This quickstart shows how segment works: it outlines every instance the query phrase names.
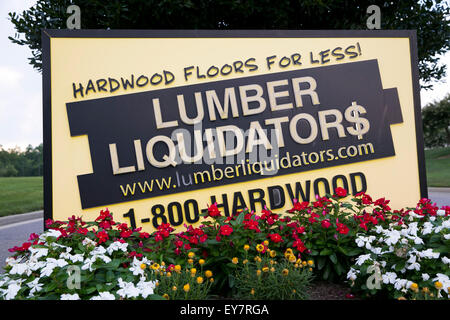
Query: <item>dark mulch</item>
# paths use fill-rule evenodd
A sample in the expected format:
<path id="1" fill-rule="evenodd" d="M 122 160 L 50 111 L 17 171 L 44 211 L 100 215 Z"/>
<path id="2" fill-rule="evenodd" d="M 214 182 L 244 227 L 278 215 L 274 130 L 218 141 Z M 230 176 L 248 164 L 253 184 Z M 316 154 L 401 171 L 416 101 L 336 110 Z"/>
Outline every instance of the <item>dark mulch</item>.
<path id="1" fill-rule="evenodd" d="M 345 295 L 352 293 L 350 289 L 347 285 L 343 284 L 339 284 L 326 282 L 322 281 L 316 281 L 312 283 L 308 292 L 309 294 L 309 300 L 354 300 L 358 298 L 356 297 L 351 298 Z"/>

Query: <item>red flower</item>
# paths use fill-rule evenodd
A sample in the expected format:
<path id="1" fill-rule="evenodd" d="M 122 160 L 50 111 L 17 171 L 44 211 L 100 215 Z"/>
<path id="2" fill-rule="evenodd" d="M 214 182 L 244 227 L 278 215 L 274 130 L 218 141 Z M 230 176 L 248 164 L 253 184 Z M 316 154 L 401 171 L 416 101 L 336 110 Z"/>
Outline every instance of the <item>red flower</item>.
<path id="1" fill-rule="evenodd" d="M 269 237 L 272 242 L 276 243 L 283 242 L 283 240 L 281 236 L 277 233 L 273 234 L 269 234 Z"/>
<path id="2" fill-rule="evenodd" d="M 335 189 L 335 195 L 337 195 L 339 197 L 346 197 L 347 195 L 347 190 L 343 188 L 339 187 Z"/>
<path id="3" fill-rule="evenodd" d="M 261 231 L 259 228 L 258 223 L 258 221 L 254 220 L 245 220 L 243 221 L 244 227 L 244 229 L 253 230 L 257 232 L 258 233 L 262 232 Z"/>
<path id="4" fill-rule="evenodd" d="M 305 201 L 300 203 L 297 199 L 293 199 L 294 203 L 294 205 L 289 211 L 289 213 L 292 213 L 296 211 L 300 211 L 306 209 L 310 203 Z"/>
<path id="5" fill-rule="evenodd" d="M 217 203 L 215 203 L 210 206 L 208 206 L 208 216 L 211 217 L 217 217 L 221 215 L 219 210 L 217 206 Z"/>
<path id="6" fill-rule="evenodd" d="M 220 227 L 219 232 L 220 235 L 227 236 L 231 235 L 232 231 L 233 233 L 233 228 L 231 226 L 227 225 L 224 225 Z"/>
<path id="7" fill-rule="evenodd" d="M 123 238 L 127 238 L 131 236 L 133 232 L 132 230 L 125 230 L 121 232 L 120 235 Z"/>
<path id="8" fill-rule="evenodd" d="M 107 241 L 109 238 L 109 236 L 107 232 L 105 231 L 98 231 L 96 235 L 99 240 L 98 243 L 100 244 Z"/>
<path id="9" fill-rule="evenodd" d="M 321 226 L 326 229 L 330 227 L 331 225 L 330 221 L 328 220 L 330 219 L 326 219 L 321 222 Z"/>
<path id="10" fill-rule="evenodd" d="M 150 234 L 146 232 L 143 232 L 139 234 L 139 237 L 142 238 L 149 238 Z"/>
<path id="11" fill-rule="evenodd" d="M 336 229 L 340 234 L 344 234 L 344 235 L 348 234 L 349 230 L 349 229 L 345 224 L 341 223 L 337 223 L 337 227 Z"/>

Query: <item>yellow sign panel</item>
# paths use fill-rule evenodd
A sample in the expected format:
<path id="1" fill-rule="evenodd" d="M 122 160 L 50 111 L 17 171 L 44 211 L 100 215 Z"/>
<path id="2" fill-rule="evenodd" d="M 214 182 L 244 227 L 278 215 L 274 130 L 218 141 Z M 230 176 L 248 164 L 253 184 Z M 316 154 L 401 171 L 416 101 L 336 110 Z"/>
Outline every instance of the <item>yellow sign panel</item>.
<path id="1" fill-rule="evenodd" d="M 264 206 L 281 213 L 291 208 L 293 199 L 313 201 L 338 187 L 346 188 L 351 195 L 364 191 L 375 197 L 388 197 L 392 208 L 411 206 L 426 193 L 421 126 L 415 32 L 409 31 L 137 31 L 43 30 L 44 72 L 44 108 L 45 216 L 62 221 L 74 214 L 92 221 L 104 207 L 114 213 L 114 220 L 152 231 L 163 222 L 180 229 L 185 224 L 202 224 L 201 212 L 215 201 L 227 216 L 244 207 L 259 212 Z"/>

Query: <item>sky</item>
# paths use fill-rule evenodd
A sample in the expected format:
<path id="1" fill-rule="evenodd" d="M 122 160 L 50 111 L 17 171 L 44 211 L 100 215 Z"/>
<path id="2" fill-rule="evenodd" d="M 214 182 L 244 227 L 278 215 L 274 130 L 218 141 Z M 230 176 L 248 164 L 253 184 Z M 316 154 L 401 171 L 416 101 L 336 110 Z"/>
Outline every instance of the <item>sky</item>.
<path id="1" fill-rule="evenodd" d="M 11 42 L 7 36 L 14 36 L 15 30 L 13 24 L 9 21 L 8 12 L 22 12 L 35 4 L 37 0 L 0 0 L 0 145 L 5 149 L 20 147 L 23 151 L 28 145 L 37 146 L 43 141 L 42 128 L 42 75 L 28 63 L 28 59 L 31 55 L 30 49 L 25 46 L 20 46 Z M 422 107 L 431 102 L 441 100 L 450 90 L 450 51 L 441 58 L 440 63 L 446 64 L 448 69 L 447 75 L 443 82 L 435 83 L 433 90 L 421 90 L 421 103 Z"/>

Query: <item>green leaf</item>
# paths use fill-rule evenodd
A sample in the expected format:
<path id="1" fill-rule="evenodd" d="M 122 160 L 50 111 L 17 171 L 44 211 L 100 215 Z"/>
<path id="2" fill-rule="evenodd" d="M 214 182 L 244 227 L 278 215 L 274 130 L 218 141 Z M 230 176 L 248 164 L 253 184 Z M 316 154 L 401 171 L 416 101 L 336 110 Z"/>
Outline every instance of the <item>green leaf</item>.
<path id="1" fill-rule="evenodd" d="M 329 256 L 331 261 L 335 264 L 337 263 L 337 258 L 335 254 L 336 253 L 333 253 Z"/>
<path id="2" fill-rule="evenodd" d="M 328 249 L 330 248 L 326 248 L 324 249 L 320 252 L 320 256 L 326 256 L 332 254 L 332 250 Z"/>

